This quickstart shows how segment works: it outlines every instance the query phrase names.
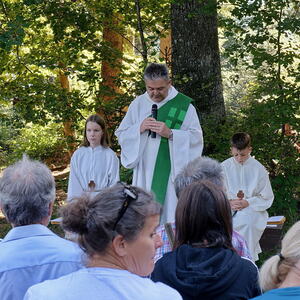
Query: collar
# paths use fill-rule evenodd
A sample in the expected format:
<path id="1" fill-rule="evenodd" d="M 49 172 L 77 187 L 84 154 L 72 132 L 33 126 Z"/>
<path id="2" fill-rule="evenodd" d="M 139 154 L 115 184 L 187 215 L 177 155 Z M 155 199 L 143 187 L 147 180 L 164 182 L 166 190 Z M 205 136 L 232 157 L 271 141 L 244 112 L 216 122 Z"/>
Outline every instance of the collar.
<path id="1" fill-rule="evenodd" d="M 166 98 L 160 102 L 158 102 L 158 103 L 152 100 L 151 99 L 148 94 L 147 91 L 143 94 L 147 99 L 147 100 L 153 104 L 157 104 L 158 107 L 162 106 L 164 104 L 175 97 L 178 93 L 178 92 L 172 85 L 169 89 L 168 94 Z"/>
<path id="2" fill-rule="evenodd" d="M 242 167 L 248 164 L 249 164 L 252 159 L 252 158 L 251 154 L 248 159 L 242 164 L 238 163 L 234 157 L 232 157 L 233 160 L 236 165 Z"/>
<path id="3" fill-rule="evenodd" d="M 33 225 L 28 225 L 15 227 L 11 229 L 2 241 L 2 243 L 25 238 L 29 237 L 38 236 L 56 236 L 54 233 L 45 226 L 40 224 L 31 224 Z"/>

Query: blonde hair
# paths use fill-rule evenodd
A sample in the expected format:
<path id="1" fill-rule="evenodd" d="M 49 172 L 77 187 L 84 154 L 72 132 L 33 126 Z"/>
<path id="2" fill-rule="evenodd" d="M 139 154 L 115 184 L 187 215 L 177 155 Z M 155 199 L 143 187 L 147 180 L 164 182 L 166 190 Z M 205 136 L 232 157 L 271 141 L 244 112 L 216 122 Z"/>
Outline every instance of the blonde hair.
<path id="1" fill-rule="evenodd" d="M 290 228 L 284 237 L 282 241 L 281 253 L 273 256 L 268 259 L 263 265 L 260 270 L 260 284 L 263 291 L 267 291 L 272 289 L 276 289 L 285 279 L 290 270 L 300 259 L 300 221 L 298 221 Z"/>

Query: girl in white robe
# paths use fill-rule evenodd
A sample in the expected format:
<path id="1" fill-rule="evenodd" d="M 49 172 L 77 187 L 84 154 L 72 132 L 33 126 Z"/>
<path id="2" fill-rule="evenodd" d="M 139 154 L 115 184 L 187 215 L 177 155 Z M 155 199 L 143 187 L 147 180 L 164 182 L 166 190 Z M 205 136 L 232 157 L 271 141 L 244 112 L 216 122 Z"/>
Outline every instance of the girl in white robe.
<path id="1" fill-rule="evenodd" d="M 105 121 L 98 115 L 91 115 L 86 121 L 85 125 L 83 145 L 75 151 L 71 158 L 69 182 L 68 187 L 68 201 L 75 197 L 79 197 L 84 193 L 89 193 L 90 196 L 94 196 L 102 189 L 113 185 L 119 181 L 119 160 L 115 153 L 109 148 L 109 141 Z"/>

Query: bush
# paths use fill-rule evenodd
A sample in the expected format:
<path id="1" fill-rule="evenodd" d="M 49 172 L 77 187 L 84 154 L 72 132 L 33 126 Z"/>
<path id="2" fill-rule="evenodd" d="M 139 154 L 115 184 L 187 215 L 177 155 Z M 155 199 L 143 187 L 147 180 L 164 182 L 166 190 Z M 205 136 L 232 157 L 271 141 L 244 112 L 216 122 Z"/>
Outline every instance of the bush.
<path id="1" fill-rule="evenodd" d="M 10 149 L 13 151 L 10 155 L 10 161 L 14 161 L 21 158 L 22 154 L 25 153 L 29 156 L 34 159 L 40 160 L 44 160 L 54 155 L 59 151 L 64 151 L 67 147 L 60 124 L 50 123 L 45 126 L 29 123 L 24 128 L 20 129 L 17 137 L 11 141 Z"/>

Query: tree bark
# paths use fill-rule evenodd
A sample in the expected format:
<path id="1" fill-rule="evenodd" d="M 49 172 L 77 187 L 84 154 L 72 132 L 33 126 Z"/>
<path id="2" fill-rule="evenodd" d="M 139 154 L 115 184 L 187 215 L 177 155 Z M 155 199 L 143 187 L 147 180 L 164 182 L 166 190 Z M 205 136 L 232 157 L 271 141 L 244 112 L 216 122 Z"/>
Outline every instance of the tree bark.
<path id="1" fill-rule="evenodd" d="M 218 40 L 217 15 L 216 0 L 177 0 L 171 7 L 172 50 L 172 60 L 171 64 L 174 84 L 181 91 L 195 100 L 195 104 L 199 111 L 202 122 L 208 119 L 213 119 L 217 122 L 222 122 L 225 117 L 225 110 L 221 74 L 220 58 Z"/>
<path id="2" fill-rule="evenodd" d="M 160 38 L 160 57 L 164 59 L 168 67 L 171 67 L 172 53 L 171 48 L 172 50 L 171 37 L 171 30 L 167 30 L 164 36 Z"/>
<path id="3" fill-rule="evenodd" d="M 116 83 L 117 78 L 120 73 L 120 68 L 122 61 L 121 55 L 123 52 L 123 39 L 121 35 L 115 30 L 118 25 L 118 18 L 114 18 L 104 24 L 103 33 L 103 40 L 111 49 L 110 53 L 113 53 L 109 59 L 102 62 L 101 75 L 102 79 L 102 83 L 107 89 L 107 94 L 101 95 L 104 101 L 109 101 L 114 98 L 114 94 L 120 92 L 120 91 Z M 101 113 L 101 111 L 98 112 Z"/>
<path id="4" fill-rule="evenodd" d="M 65 120 L 63 123 L 63 128 L 65 137 L 66 137 L 69 148 L 68 153 L 69 157 L 71 157 L 71 156 L 74 151 L 76 146 L 74 140 L 75 142 L 75 132 L 72 126 L 72 121 L 70 120 Z M 59 81 L 62 88 L 69 92 L 70 90 L 70 86 L 68 76 L 66 76 L 62 68 L 59 71 Z M 69 103 L 65 104 L 68 105 L 68 104 Z"/>

